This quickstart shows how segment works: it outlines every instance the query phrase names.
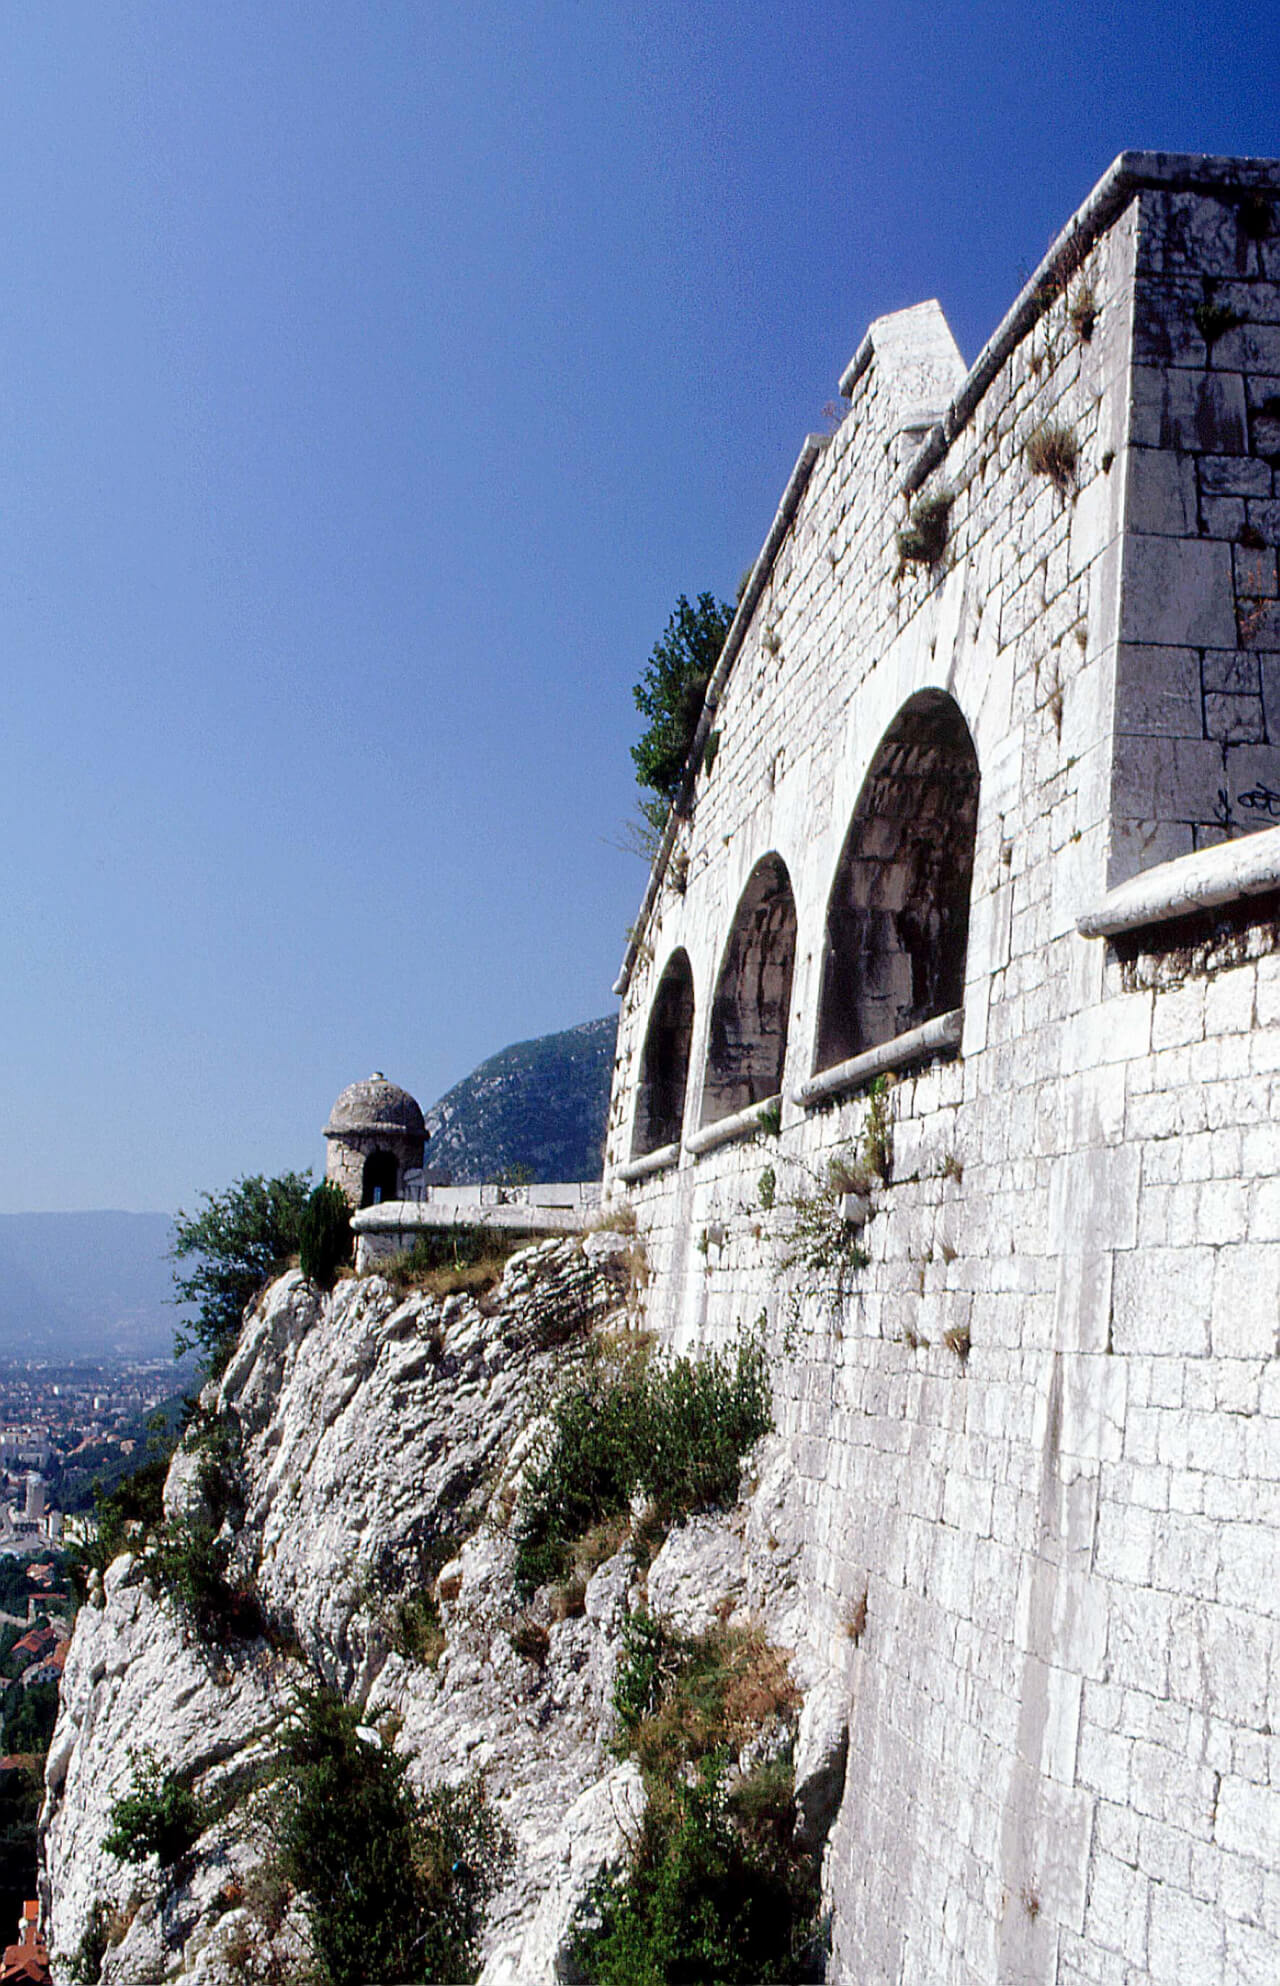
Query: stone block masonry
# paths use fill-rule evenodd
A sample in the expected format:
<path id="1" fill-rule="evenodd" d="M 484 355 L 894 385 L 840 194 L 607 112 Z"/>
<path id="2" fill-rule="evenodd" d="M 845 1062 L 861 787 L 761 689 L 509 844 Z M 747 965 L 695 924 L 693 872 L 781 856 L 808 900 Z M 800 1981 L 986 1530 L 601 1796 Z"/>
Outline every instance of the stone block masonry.
<path id="1" fill-rule="evenodd" d="M 649 1320 L 682 1349 L 763 1320 L 801 1526 L 809 1618 L 847 1694 L 850 1764 L 827 1860 L 836 1980 L 864 1986 L 1269 1983 L 1280 1977 L 1280 842 L 1280 489 L 1280 164 L 1125 153 L 1066 229 L 967 374 L 934 303 L 873 323 L 842 383 L 849 411 L 834 436 L 808 438 L 716 671 L 702 728 L 720 733 L 709 771 L 696 750 L 626 960 L 604 1193 L 633 1203 L 650 1259 Z M 866 1225 L 847 1228 L 827 1168 L 837 1154 L 871 1197 Z M 797 1217 L 827 1221 L 821 1266 L 794 1260 Z"/>

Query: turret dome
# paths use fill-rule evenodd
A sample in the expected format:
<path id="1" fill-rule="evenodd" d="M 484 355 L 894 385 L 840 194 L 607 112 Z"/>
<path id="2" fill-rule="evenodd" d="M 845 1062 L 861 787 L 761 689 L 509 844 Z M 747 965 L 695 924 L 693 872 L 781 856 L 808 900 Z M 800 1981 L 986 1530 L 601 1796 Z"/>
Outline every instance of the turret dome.
<path id="1" fill-rule="evenodd" d="M 411 1095 L 390 1081 L 378 1070 L 369 1077 L 346 1087 L 335 1101 L 325 1132 L 325 1136 L 374 1135 L 397 1135 L 422 1140 L 425 1136 L 425 1123 L 419 1104 Z"/>

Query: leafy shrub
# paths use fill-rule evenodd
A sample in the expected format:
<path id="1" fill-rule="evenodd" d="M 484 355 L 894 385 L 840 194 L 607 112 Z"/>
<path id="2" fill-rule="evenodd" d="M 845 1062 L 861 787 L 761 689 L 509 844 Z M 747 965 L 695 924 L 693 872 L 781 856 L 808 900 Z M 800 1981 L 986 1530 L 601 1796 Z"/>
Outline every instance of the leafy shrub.
<path id="1" fill-rule="evenodd" d="M 304 1275 L 321 1288 L 330 1288 L 340 1267 L 348 1266 L 352 1258 L 353 1242 L 349 1207 L 345 1194 L 332 1181 L 325 1181 L 316 1187 L 305 1203 L 299 1216 L 298 1235 L 300 1266 Z"/>
<path id="2" fill-rule="evenodd" d="M 676 1782 L 668 1800 L 647 1809 L 630 1868 L 597 1881 L 578 1923 L 573 1954 L 584 1978 L 595 1986 L 667 1986 L 667 1982 L 696 1981 L 707 1986 L 756 1986 L 757 1982 L 820 1981 L 826 1973 L 816 1934 L 817 1878 L 811 1867 L 791 1860 L 777 1838 L 790 1815 L 769 1814 L 769 1825 L 736 1826 L 725 1782 L 728 1760 L 721 1754 L 702 1760 L 690 1782 Z"/>
<path id="3" fill-rule="evenodd" d="M 268 1180 L 259 1174 L 240 1179 L 222 1193 L 201 1195 L 205 1207 L 195 1216 L 180 1210 L 174 1219 L 175 1238 L 170 1254 L 175 1262 L 195 1261 L 189 1274 L 174 1273 L 175 1301 L 197 1306 L 195 1321 L 179 1330 L 176 1341 L 178 1355 L 198 1348 L 207 1374 L 221 1372 L 237 1342 L 244 1311 L 266 1282 L 281 1270 L 298 1247 L 300 1218 L 310 1192 L 309 1174 L 292 1172 Z"/>
<path id="4" fill-rule="evenodd" d="M 95 1487 L 96 1535 L 84 1546 L 83 1566 L 102 1572 L 123 1552 L 134 1548 L 163 1523 L 163 1490 L 168 1468 L 168 1458 L 149 1460 L 131 1475 L 126 1477 L 108 1494 Z"/>
<path id="5" fill-rule="evenodd" d="M 282 1872 L 306 1898 L 316 1950 L 329 1986 L 364 1986 L 369 1979 L 473 1981 L 477 1971 L 484 1906 L 502 1881 L 511 1857 L 509 1838 L 489 1806 L 478 1778 L 417 1797 L 406 1781 L 408 1759 L 361 1737 L 359 1713 L 328 1689 L 302 1691 L 281 1736 L 278 1823 Z"/>
<path id="6" fill-rule="evenodd" d="M 123 1861 L 138 1864 L 154 1854 L 163 1870 L 172 1867 L 194 1844 L 206 1824 L 204 1810 L 192 1791 L 190 1775 L 165 1769 L 153 1750 L 132 1754 L 133 1783 L 129 1791 L 112 1804 L 109 1829 L 103 1840 L 103 1849 Z"/>
<path id="7" fill-rule="evenodd" d="M 698 1507 L 727 1502 L 737 1494 L 742 1456 L 772 1425 L 767 1371 L 762 1347 L 748 1338 L 732 1357 L 717 1353 L 695 1361 L 685 1357 L 649 1372 L 635 1359 L 618 1371 L 597 1367 L 566 1389 L 554 1404 L 541 1453 L 525 1474 L 516 1515 L 516 1582 L 523 1594 L 566 1577 L 574 1544 L 595 1526 L 626 1511 L 639 1491 L 667 1522 Z"/>

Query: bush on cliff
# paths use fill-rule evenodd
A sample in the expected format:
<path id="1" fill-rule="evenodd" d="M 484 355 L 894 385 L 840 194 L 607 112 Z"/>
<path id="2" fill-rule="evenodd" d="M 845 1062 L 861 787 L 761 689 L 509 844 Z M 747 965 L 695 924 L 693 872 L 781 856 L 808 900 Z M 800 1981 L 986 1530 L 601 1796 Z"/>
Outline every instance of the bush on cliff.
<path id="1" fill-rule="evenodd" d="M 732 1356 L 715 1352 L 697 1360 L 683 1358 L 648 1372 L 634 1359 L 616 1371 L 598 1365 L 564 1391 L 553 1405 L 541 1450 L 525 1473 L 516 1513 L 516 1583 L 525 1597 L 541 1585 L 566 1578 L 573 1546 L 594 1527 L 627 1511 L 637 1493 L 646 1500 L 658 1525 L 669 1524 L 696 1508 L 726 1503 L 737 1495 L 743 1455 L 772 1425 L 768 1378 L 762 1346 L 748 1338 Z"/>
<path id="2" fill-rule="evenodd" d="M 264 1631 L 262 1614 L 253 1587 L 231 1577 L 232 1544 L 207 1520 L 191 1518 L 166 1524 L 149 1545 L 143 1560 L 148 1576 L 153 1579 L 158 1589 L 172 1600 L 198 1639 L 210 1646 L 225 1646 L 233 1641 L 249 1639 Z"/>
<path id="3" fill-rule="evenodd" d="M 194 1262 L 188 1274 L 174 1273 L 175 1302 L 195 1305 L 195 1319 L 177 1332 L 177 1354 L 199 1350 L 207 1374 L 220 1373 L 235 1346 L 246 1307 L 270 1278 L 280 1272 L 299 1247 L 301 1217 L 311 1192 L 309 1174 L 292 1172 L 268 1180 L 259 1174 L 240 1179 L 222 1193 L 203 1193 L 204 1208 L 193 1216 L 180 1209 L 174 1221 L 175 1237 L 170 1254 L 175 1263 Z"/>
<path id="4" fill-rule="evenodd" d="M 503 1880 L 511 1855 L 509 1839 L 487 1802 L 479 1778 L 418 1796 L 407 1783 L 408 1761 L 361 1732 L 359 1711 L 329 1689 L 301 1691 L 282 1735 L 277 1826 L 283 1872 L 307 1901 L 314 1944 L 328 1986 L 365 1986 L 370 1979 L 471 1981 L 477 1973 L 485 1904 Z"/>
<path id="5" fill-rule="evenodd" d="M 193 1846 L 207 1822 L 203 1809 L 192 1791 L 190 1775 L 165 1769 L 153 1750 L 131 1753 L 133 1779 L 130 1789 L 112 1804 L 109 1829 L 102 1844 L 105 1851 L 128 1863 L 141 1863 L 154 1854 L 163 1870 L 172 1866 Z"/>

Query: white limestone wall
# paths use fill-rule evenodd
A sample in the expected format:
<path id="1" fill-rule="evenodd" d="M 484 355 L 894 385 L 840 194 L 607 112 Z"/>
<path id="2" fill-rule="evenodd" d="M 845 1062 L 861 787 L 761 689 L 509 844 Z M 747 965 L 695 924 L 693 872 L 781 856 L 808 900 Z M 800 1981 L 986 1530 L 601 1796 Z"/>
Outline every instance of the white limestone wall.
<path id="1" fill-rule="evenodd" d="M 1149 364 L 1159 235 L 1215 238 L 1211 196 L 1156 189 L 1117 203 L 1065 292 L 1045 301 L 956 430 L 929 480 L 956 491 L 944 568 L 894 578 L 902 467 L 919 443 L 919 367 L 907 388 L 895 339 L 875 336 L 843 426 L 821 453 L 715 714 L 721 749 L 678 844 L 685 887 L 661 889 L 624 995 L 605 1192 L 630 1154 L 632 1096 L 649 1002 L 674 946 L 689 950 L 697 1000 L 685 1128 L 697 1125 L 711 991 L 737 899 L 757 858 L 775 849 L 791 871 L 799 926 L 781 1136 L 732 1143 L 627 1186 L 649 1246 L 651 1317 L 678 1343 L 715 1340 L 763 1315 L 808 1538 L 807 1569 L 816 1632 L 837 1659 L 865 1591 L 867 1624 L 856 1654 L 848 1780 L 827 1871 L 836 1908 L 834 1977 L 845 1982 L 1271 1982 L 1280 1976 L 1280 1198 L 1280 978 L 1275 900 L 1258 897 L 1239 932 L 1218 944 L 1148 937 L 1124 960 L 1075 924 L 1111 881 L 1169 853 L 1177 781 L 1148 785 L 1159 804 L 1125 814 L 1141 654 L 1150 710 L 1182 708 L 1180 668 L 1133 632 L 1162 602 L 1145 545 L 1127 565 L 1152 473 L 1133 343 Z M 788 1212 L 761 1204 L 760 1174 L 771 1167 L 781 1202 L 861 1133 L 865 1095 L 806 1112 L 792 1094 L 812 1071 L 826 901 L 860 783 L 883 731 L 908 694 L 928 685 L 951 691 L 977 742 L 981 784 L 961 1056 L 904 1074 L 892 1092 L 895 1164 L 862 1237 L 872 1259 L 841 1303 L 781 1267 Z M 1022 450 L 1032 428 L 1061 420 L 1078 438 L 1078 471 L 1066 495 L 1029 472 Z M 1089 341 L 1071 330 L 1070 303 L 1080 281 L 1092 283 L 1101 312 Z M 1275 474 L 1257 448 L 1224 471 L 1196 460 L 1195 476 Z M 1275 546 L 1280 518 L 1259 493 L 1252 514 Z"/>

